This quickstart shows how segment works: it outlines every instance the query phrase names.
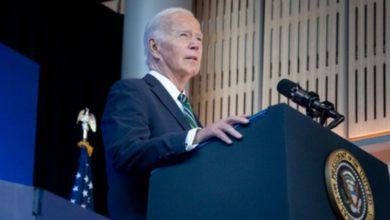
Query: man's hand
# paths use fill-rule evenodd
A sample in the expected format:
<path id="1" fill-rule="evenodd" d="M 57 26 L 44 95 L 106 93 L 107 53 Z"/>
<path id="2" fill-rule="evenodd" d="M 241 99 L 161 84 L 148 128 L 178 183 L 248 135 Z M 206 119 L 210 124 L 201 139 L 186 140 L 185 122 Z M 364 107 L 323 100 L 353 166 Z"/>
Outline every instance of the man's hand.
<path id="1" fill-rule="evenodd" d="M 201 129 L 197 131 L 197 133 L 195 137 L 194 144 L 197 144 L 207 140 L 213 137 L 216 137 L 228 144 L 232 144 L 232 140 L 229 137 L 229 135 L 233 137 L 238 139 L 242 138 L 242 135 L 236 130 L 233 127 L 234 124 L 246 124 L 250 123 L 246 116 L 233 116 L 221 120 L 207 127 Z"/>

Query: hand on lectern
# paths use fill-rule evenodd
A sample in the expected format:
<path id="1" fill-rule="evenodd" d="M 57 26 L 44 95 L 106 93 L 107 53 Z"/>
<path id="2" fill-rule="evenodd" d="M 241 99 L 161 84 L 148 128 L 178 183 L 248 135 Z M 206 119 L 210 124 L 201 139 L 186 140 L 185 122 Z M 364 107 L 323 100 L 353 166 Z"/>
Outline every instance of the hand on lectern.
<path id="1" fill-rule="evenodd" d="M 194 144 L 197 144 L 207 140 L 213 137 L 216 137 L 228 144 L 229 144 L 233 143 L 229 136 L 231 136 L 237 139 L 241 139 L 243 135 L 239 133 L 233 126 L 233 125 L 238 124 L 246 124 L 250 123 L 246 116 L 232 116 L 227 118 L 226 118 L 219 121 L 213 124 L 201 129 L 197 131 L 197 133 L 195 137 Z"/>

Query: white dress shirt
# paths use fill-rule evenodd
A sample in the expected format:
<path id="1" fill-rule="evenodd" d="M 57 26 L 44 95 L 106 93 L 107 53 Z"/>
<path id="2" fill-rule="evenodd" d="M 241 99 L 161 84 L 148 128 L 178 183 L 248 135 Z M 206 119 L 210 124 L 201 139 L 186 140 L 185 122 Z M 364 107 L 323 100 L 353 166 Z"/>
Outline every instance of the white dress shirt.
<path id="1" fill-rule="evenodd" d="M 147 74 L 149 74 L 156 78 L 163 86 L 168 92 L 180 109 L 182 111 L 183 111 L 183 107 L 182 103 L 178 100 L 178 97 L 181 93 L 178 89 L 168 78 L 154 70 L 152 70 Z M 194 128 L 190 130 L 189 131 L 186 137 L 185 144 L 185 149 L 186 151 L 190 151 L 194 149 L 199 144 L 193 144 L 196 134 L 197 130 L 201 129 L 199 128 Z M 182 92 L 185 94 L 185 91 Z"/>

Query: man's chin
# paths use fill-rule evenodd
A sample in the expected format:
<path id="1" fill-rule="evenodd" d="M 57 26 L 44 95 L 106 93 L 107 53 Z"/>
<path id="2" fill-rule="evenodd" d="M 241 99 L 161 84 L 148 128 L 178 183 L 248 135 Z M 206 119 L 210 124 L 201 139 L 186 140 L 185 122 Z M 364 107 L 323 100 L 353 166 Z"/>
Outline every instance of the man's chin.
<path id="1" fill-rule="evenodd" d="M 199 70 L 194 70 L 192 71 L 191 72 L 191 76 L 193 77 L 197 76 L 200 72 Z"/>
<path id="2" fill-rule="evenodd" d="M 197 68 L 190 68 L 192 69 L 187 69 L 187 75 L 191 76 L 192 77 L 193 77 L 199 74 L 199 69 Z"/>
<path id="3" fill-rule="evenodd" d="M 200 69 L 198 68 L 189 68 L 185 69 L 180 70 L 182 71 L 177 71 L 178 73 L 180 72 L 180 75 L 185 76 L 185 77 L 190 79 L 196 76 L 200 73 Z"/>

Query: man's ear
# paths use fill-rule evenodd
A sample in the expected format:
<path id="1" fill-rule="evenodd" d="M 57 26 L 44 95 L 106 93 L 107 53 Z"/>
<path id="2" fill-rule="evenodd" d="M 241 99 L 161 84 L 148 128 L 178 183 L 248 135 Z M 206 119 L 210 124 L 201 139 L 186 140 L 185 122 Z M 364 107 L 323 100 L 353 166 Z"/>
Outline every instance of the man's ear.
<path id="1" fill-rule="evenodd" d="M 160 57 L 160 53 L 159 53 L 157 41 L 155 39 L 151 38 L 151 40 L 150 38 L 148 42 L 149 44 L 149 49 L 151 54 L 155 59 L 159 59 Z"/>

